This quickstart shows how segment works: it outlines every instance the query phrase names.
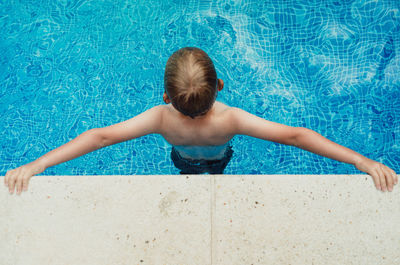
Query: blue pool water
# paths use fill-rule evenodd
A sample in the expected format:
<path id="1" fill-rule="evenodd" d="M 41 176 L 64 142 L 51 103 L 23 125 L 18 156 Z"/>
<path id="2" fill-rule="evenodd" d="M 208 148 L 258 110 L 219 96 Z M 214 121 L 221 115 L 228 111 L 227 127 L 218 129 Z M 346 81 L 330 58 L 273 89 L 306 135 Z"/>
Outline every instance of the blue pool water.
<path id="1" fill-rule="evenodd" d="M 217 99 L 229 105 L 242 108 L 265 119 L 293 126 L 307 127 L 338 143 L 400 171 L 400 4 L 399 0 L 373 1 L 360 0 L 324 1 L 319 0 L 299 1 L 185 1 L 181 0 L 169 1 L 69 1 L 65 0 L 19 1 L 0 1 L 0 131 L 1 135 L 0 174 L 4 175 L 8 170 L 32 161 L 91 128 L 103 127 L 126 120 L 162 102 L 164 66 L 169 56 L 177 49 L 187 46 L 200 47 L 208 53 L 215 63 L 218 76 L 225 81 L 225 87 Z M 47 169 L 42 175 L 179 174 L 170 158 L 171 146 L 159 135 L 154 134 L 98 150 L 81 157 Z M 233 140 L 234 154 L 225 174 L 347 174 L 362 173 L 353 166 L 316 155 L 298 148 L 238 135 Z"/>

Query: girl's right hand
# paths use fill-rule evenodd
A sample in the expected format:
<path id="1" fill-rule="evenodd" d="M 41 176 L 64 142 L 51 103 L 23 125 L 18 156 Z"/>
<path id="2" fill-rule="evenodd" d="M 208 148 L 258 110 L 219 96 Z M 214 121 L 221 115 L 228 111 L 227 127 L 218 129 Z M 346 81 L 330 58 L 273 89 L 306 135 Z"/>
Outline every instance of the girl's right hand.
<path id="1" fill-rule="evenodd" d="M 394 184 L 395 186 L 398 182 L 398 177 L 395 172 L 390 168 L 379 162 L 364 157 L 355 164 L 356 168 L 372 176 L 376 187 L 379 190 L 386 191 L 386 186 L 388 189 L 391 193 Z"/>
<path id="2" fill-rule="evenodd" d="M 14 191 L 15 187 L 18 195 L 23 191 L 27 191 L 30 178 L 34 175 L 42 173 L 45 169 L 45 167 L 42 162 L 36 161 L 32 162 L 14 169 L 7 172 L 5 176 L 4 181 L 5 186 L 8 186 L 11 195 Z"/>

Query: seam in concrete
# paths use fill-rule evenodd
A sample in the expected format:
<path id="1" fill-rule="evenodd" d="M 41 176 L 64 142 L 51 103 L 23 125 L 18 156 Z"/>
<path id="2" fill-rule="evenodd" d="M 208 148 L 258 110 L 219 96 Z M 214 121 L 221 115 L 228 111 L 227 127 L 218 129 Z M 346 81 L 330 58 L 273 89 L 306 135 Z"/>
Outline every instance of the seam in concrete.
<path id="1" fill-rule="evenodd" d="M 211 265 L 213 264 L 213 260 L 214 248 L 213 244 L 214 238 L 214 228 L 213 230 L 214 225 L 215 207 L 215 176 L 211 174 L 210 175 L 210 220 L 210 255 Z"/>

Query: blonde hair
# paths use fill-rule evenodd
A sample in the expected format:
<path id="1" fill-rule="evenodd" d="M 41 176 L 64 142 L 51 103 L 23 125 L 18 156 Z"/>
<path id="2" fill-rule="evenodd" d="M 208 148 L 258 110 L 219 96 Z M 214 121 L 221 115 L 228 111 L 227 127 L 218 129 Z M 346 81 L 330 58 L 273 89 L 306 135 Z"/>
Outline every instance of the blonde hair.
<path id="1" fill-rule="evenodd" d="M 194 47 L 186 47 L 180 49 L 172 54 L 168 60 L 165 68 L 164 83 L 165 90 L 173 105 L 179 112 L 192 118 L 205 114 L 212 106 L 215 101 L 217 93 L 217 77 L 214 65 L 209 56 L 201 49 Z"/>

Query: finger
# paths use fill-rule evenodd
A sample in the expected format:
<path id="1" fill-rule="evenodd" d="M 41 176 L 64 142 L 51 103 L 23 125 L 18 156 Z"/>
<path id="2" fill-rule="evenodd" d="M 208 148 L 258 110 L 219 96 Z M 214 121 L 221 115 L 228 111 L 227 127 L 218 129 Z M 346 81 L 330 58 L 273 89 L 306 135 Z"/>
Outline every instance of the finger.
<path id="1" fill-rule="evenodd" d="M 379 177 L 379 176 L 374 170 L 369 173 L 372 177 L 374 182 L 375 187 L 379 190 L 381 189 Z"/>
<path id="2" fill-rule="evenodd" d="M 6 177 L 6 185 L 10 190 L 11 177 L 12 179 L 13 172 L 9 172 L 7 176 Z"/>
<path id="3" fill-rule="evenodd" d="M 393 175 L 394 179 L 394 183 L 397 184 L 398 182 L 398 177 L 395 171 L 391 169 L 390 169 Z"/>
<path id="4" fill-rule="evenodd" d="M 7 185 L 10 189 L 10 186 L 14 178 L 18 175 L 18 171 L 17 170 L 13 170 L 11 171 L 10 171 L 8 176 L 7 179 Z"/>
<path id="5" fill-rule="evenodd" d="M 27 177 L 23 179 L 23 191 L 27 191 L 28 188 L 29 178 Z"/>
<path id="6" fill-rule="evenodd" d="M 24 191 L 26 191 L 25 186 L 27 187 L 27 183 L 29 179 L 29 173 L 25 173 L 21 179 L 20 178 L 19 187 L 19 194 L 20 194 Z"/>
<path id="7" fill-rule="evenodd" d="M 4 185 L 7 186 L 7 179 L 9 174 L 9 170 L 4 177 Z"/>
<path id="8" fill-rule="evenodd" d="M 15 174 L 13 175 L 9 178 L 8 185 L 10 193 L 13 194 L 16 180 L 16 176 Z"/>
<path id="9" fill-rule="evenodd" d="M 381 189 L 382 191 L 386 191 L 386 182 L 385 177 L 381 169 L 382 168 L 378 168 L 377 170 L 376 168 L 376 171 L 379 176 L 380 183 Z"/>
<path id="10" fill-rule="evenodd" d="M 392 178 L 393 187 L 395 185 L 396 185 L 398 180 L 397 177 L 396 173 L 391 169 L 392 168 L 387 167 L 386 168 L 391 176 Z"/>
<path id="11" fill-rule="evenodd" d="M 389 191 L 391 192 L 393 188 L 393 182 L 394 182 L 392 173 L 390 171 L 386 166 L 382 166 L 382 169 L 386 179 L 387 186 Z"/>
<path id="12" fill-rule="evenodd" d="M 391 174 L 393 178 L 393 182 L 395 186 L 398 182 L 398 177 L 395 171 L 389 167 L 387 166 L 386 165 L 386 169 L 388 169 Z"/>
<path id="13" fill-rule="evenodd" d="M 21 176 L 17 178 L 16 181 L 16 194 L 19 195 L 21 193 L 22 183 L 23 176 L 19 175 Z"/>
<path id="14" fill-rule="evenodd" d="M 10 177 L 13 172 L 14 171 L 8 171 L 5 176 L 4 181 L 5 185 L 8 186 L 8 182 Z"/>

